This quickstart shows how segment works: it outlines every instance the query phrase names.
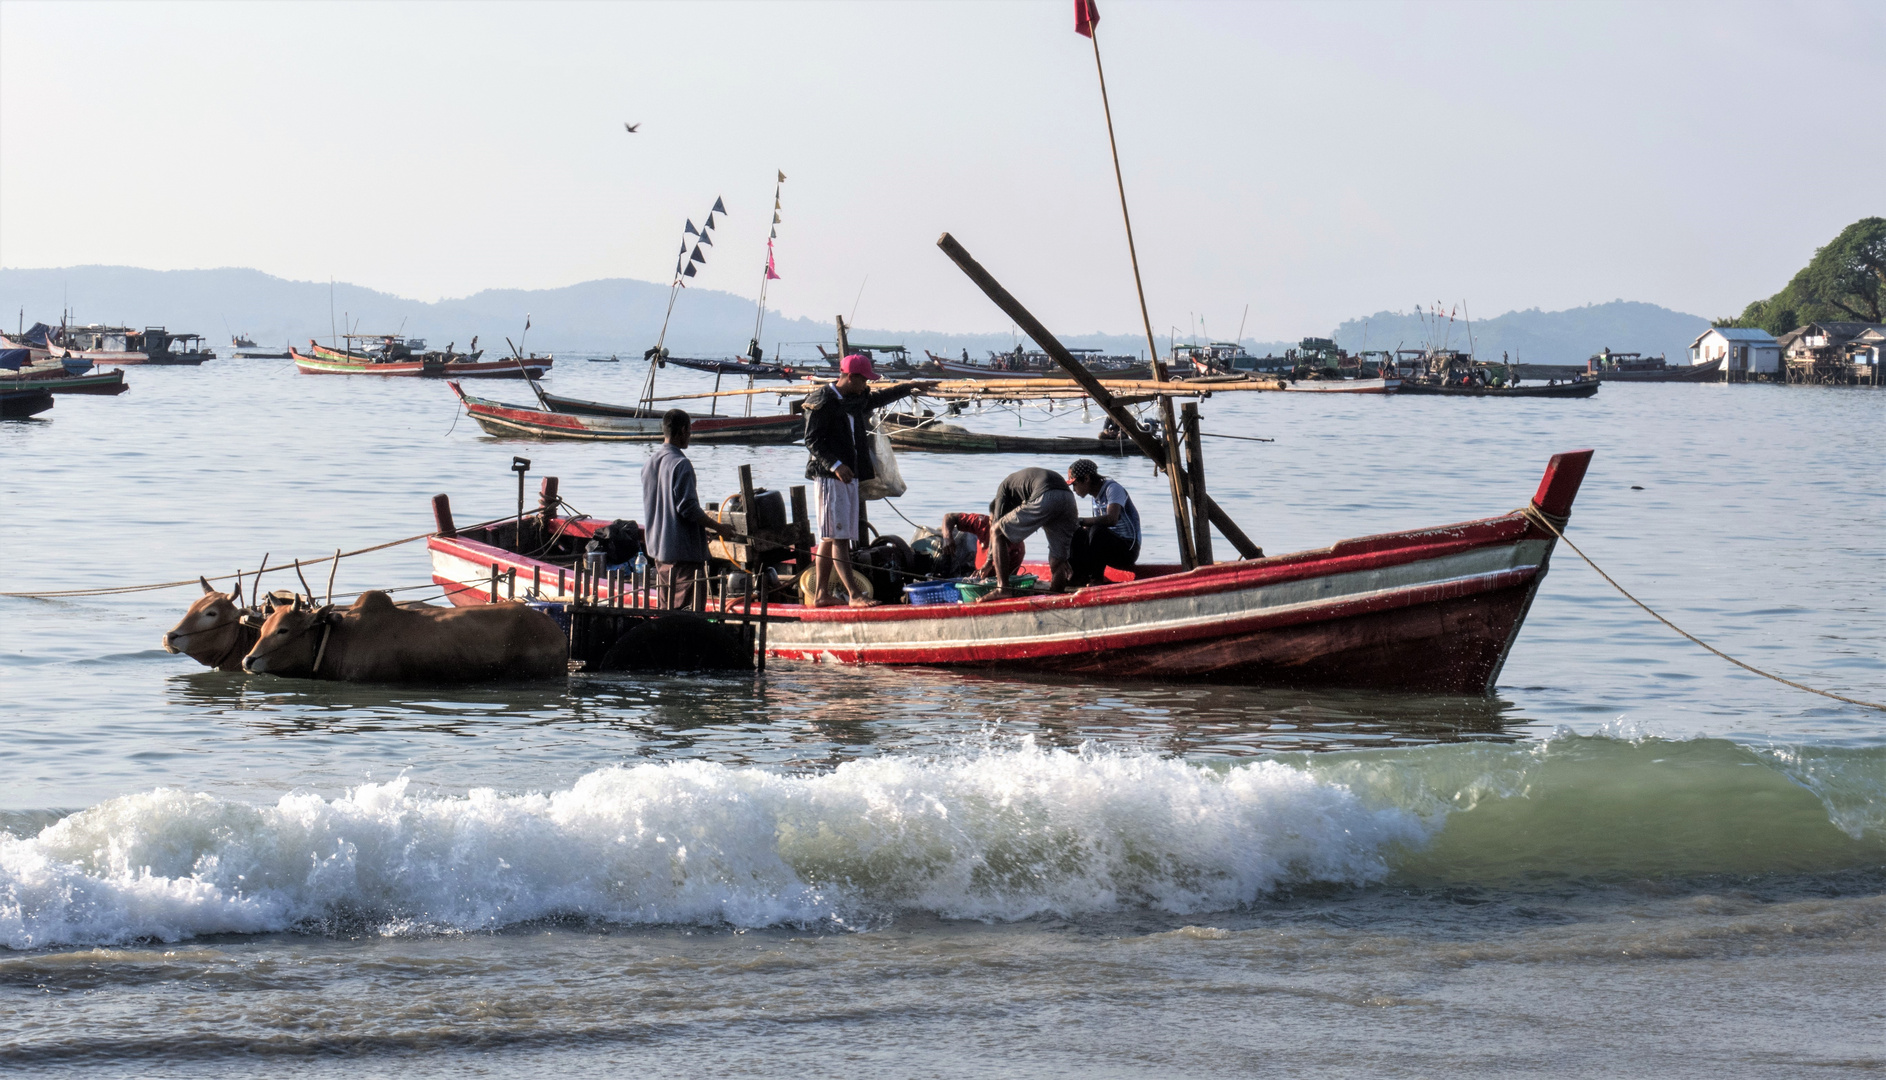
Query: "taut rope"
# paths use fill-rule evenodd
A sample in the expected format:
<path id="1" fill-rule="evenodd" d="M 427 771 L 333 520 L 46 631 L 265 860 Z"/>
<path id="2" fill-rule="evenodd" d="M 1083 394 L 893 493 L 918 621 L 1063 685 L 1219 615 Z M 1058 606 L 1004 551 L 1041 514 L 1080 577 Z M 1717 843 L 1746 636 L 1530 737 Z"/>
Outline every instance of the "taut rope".
<path id="1" fill-rule="evenodd" d="M 1684 630 L 1637 598 L 1601 568 L 1561 532 L 1565 518 L 1555 519 L 1534 506 L 1529 505 L 1517 511 L 1530 520 L 1546 528 L 1561 540 L 1608 583 L 1626 598 L 1650 615 L 1683 637 L 1713 654 L 1752 673 L 1797 689 L 1847 703 L 1878 710 L 1886 711 L 1886 705 L 1845 696 L 1808 686 L 1755 667 L 1731 656 Z"/>
<path id="2" fill-rule="evenodd" d="M 0 597 L 28 598 L 83 597 L 154 591 L 196 584 L 199 580 L 220 581 L 237 578 L 237 573 L 210 578 L 193 578 L 185 580 L 144 585 L 104 588 L 40 591 L 0 592 Z M 428 538 L 433 533 L 425 533 L 381 544 L 311 560 L 302 561 L 299 565 L 308 566 L 385 549 Z"/>

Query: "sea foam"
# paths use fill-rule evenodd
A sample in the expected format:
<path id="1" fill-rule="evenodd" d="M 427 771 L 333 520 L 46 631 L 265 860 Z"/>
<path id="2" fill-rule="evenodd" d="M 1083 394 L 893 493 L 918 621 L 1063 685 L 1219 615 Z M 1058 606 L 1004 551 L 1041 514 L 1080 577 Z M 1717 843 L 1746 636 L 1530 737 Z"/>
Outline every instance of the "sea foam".
<path id="1" fill-rule="evenodd" d="M 599 770 L 556 792 L 511 794 L 478 788 L 456 798 L 415 793 L 406 779 L 362 785 L 335 799 L 296 792 L 263 807 L 168 788 L 117 798 L 60 820 L 28 838 L 0 836 L 0 944 L 21 948 L 345 926 L 386 933 L 480 930 L 555 917 L 629 924 L 865 925 L 906 910 L 952 918 L 1005 919 L 1151 909 L 1181 914 L 1231 909 L 1289 882 L 1373 882 L 1387 876 L 1395 849 L 1425 843 L 1439 818 L 1363 801 L 1346 786 L 1272 760 L 1214 768 L 1163 758 L 1098 750 L 1046 750 L 1027 744 L 937 760 L 886 758 L 850 762 L 822 775 L 797 775 L 704 762 L 669 762 Z"/>

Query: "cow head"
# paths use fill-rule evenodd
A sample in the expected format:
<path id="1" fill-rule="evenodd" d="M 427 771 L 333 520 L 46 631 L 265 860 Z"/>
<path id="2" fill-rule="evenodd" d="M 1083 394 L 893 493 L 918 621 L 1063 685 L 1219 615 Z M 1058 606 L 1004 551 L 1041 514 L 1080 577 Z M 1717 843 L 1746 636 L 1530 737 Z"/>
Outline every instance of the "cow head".
<path id="1" fill-rule="evenodd" d="M 185 654 L 202 663 L 216 668 L 237 657 L 243 637 L 240 584 L 230 593 L 216 592 L 203 577 L 199 577 L 204 595 L 196 600 L 176 626 L 164 635 L 163 646 L 167 652 Z"/>
<path id="2" fill-rule="evenodd" d="M 259 639 L 242 661 L 243 670 L 253 673 L 267 673 L 291 677 L 312 677 L 323 635 L 322 631 L 334 616 L 331 604 L 315 610 L 297 598 L 291 605 L 275 607 L 261 628 Z"/>

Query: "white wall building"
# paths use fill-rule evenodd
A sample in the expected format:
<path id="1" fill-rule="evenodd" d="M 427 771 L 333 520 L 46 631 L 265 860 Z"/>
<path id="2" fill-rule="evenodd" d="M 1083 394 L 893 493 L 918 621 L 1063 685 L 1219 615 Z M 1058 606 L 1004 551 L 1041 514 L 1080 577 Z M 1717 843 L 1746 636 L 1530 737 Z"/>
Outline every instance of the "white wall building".
<path id="1" fill-rule="evenodd" d="M 1693 341 L 1689 350 L 1691 365 L 1707 363 L 1720 358 L 1724 373 L 1739 372 L 1774 375 L 1781 370 L 1781 346 L 1774 337 L 1759 329 L 1712 327 Z"/>

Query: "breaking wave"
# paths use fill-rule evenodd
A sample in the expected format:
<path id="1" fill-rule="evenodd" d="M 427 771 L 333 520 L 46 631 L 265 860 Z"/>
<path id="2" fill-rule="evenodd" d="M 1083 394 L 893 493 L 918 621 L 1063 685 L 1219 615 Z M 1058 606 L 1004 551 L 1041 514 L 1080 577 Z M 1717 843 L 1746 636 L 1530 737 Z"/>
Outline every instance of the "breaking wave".
<path id="1" fill-rule="evenodd" d="M 1045 750 L 1030 743 L 934 760 L 881 757 L 813 776 L 697 761 L 601 769 L 554 793 L 437 795 L 416 792 L 406 779 L 360 786 L 335 799 L 297 792 L 263 807 L 169 788 L 117 798 L 19 835 L 0 833 L 0 944 L 16 949 L 341 927 L 389 934 L 484 930 L 550 918 L 616 923 L 871 926 L 909 910 L 950 918 L 1005 919 L 1143 910 L 1185 914 L 1230 910 L 1297 883 L 1490 882 L 1524 878 L 1820 871 L 1886 866 L 1881 804 L 1886 792 L 1886 750 L 1761 751 L 1718 740 L 1624 740 L 1596 737 L 1293 757 L 1210 765 L 1099 749 Z"/>

